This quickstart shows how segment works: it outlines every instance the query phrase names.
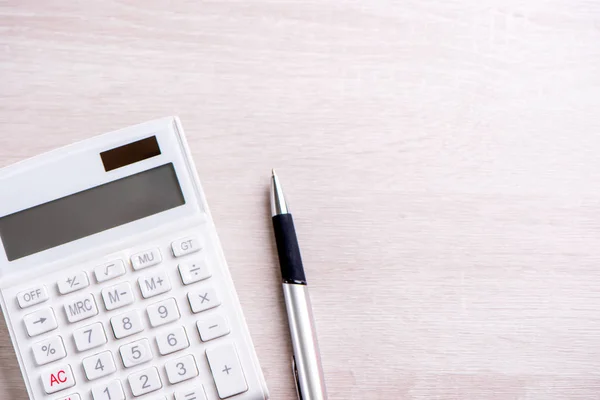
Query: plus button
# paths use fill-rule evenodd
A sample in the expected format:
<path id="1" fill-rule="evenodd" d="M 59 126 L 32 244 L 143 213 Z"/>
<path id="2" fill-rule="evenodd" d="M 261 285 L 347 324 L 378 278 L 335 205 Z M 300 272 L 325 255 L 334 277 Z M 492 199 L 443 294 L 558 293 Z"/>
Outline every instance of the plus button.
<path id="1" fill-rule="evenodd" d="M 227 373 L 227 375 L 229 375 L 229 371 L 233 368 L 231 368 L 226 365 L 225 365 L 223 370 L 221 371 Z"/>

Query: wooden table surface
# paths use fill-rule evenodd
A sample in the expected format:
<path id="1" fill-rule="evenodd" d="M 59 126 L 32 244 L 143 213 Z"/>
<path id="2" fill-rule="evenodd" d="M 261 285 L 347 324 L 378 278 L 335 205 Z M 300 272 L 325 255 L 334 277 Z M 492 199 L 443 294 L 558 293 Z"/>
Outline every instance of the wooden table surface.
<path id="1" fill-rule="evenodd" d="M 312 295 L 330 399 L 440 399 L 505 400 L 600 399 L 600 2 L 587 0 L 343 1 L 339 0 L 239 1 L 63 1 L 5 0 L 0 2 L 0 167 L 103 132 L 168 115 L 181 116 L 271 393 L 274 400 L 295 398 L 290 369 L 290 344 L 271 229 L 267 195 L 270 169 L 276 166 L 294 211 Z M 0 322 L 0 399 L 27 398 L 4 321 Z"/>

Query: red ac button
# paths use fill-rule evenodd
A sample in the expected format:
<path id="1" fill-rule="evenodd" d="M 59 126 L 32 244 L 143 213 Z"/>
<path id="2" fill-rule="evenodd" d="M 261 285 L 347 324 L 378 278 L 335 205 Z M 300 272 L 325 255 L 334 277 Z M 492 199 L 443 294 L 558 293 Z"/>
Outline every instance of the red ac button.
<path id="1" fill-rule="evenodd" d="M 45 392 L 49 394 L 57 392 L 74 386 L 75 382 L 70 365 L 66 364 L 54 368 L 43 373 L 41 377 Z M 74 394 L 70 400 L 78 400 L 80 396 L 75 397 Z M 69 400 L 69 396 L 68 396 L 63 400 Z"/>

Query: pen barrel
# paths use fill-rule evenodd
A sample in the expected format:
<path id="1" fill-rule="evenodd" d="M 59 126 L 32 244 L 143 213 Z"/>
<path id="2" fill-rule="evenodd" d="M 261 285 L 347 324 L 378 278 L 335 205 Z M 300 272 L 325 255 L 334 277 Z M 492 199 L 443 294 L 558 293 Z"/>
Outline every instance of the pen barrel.
<path id="1" fill-rule="evenodd" d="M 274 215 L 272 219 L 280 265 L 283 283 L 295 283 L 306 284 L 306 279 L 304 271 L 298 242 L 295 230 L 293 219 L 291 214 Z"/>
<path id="2" fill-rule="evenodd" d="M 295 367 L 295 378 L 300 400 L 327 400 L 327 395 L 316 331 L 307 285 L 282 283 L 293 347 Z"/>

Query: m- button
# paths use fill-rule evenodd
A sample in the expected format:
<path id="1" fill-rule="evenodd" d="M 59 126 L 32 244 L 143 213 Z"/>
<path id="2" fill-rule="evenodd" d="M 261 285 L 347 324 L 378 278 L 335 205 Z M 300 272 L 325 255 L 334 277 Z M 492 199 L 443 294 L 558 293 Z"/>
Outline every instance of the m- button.
<path id="1" fill-rule="evenodd" d="M 197 237 L 193 236 L 188 237 L 174 241 L 171 246 L 172 247 L 173 255 L 177 257 L 183 256 L 201 250 L 201 245 Z"/>
<path id="2" fill-rule="evenodd" d="M 17 298 L 20 308 L 24 308 L 32 306 L 43 302 L 48 300 L 48 293 L 44 285 L 40 285 L 18 293 Z"/>

